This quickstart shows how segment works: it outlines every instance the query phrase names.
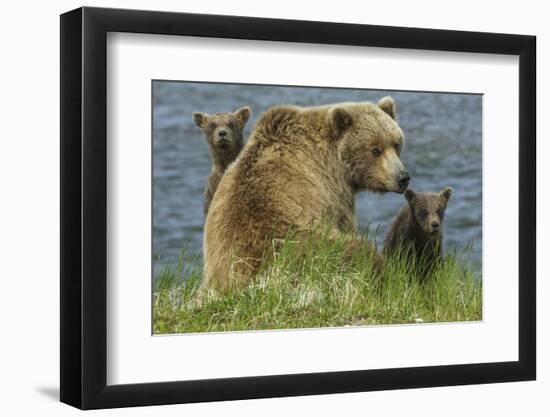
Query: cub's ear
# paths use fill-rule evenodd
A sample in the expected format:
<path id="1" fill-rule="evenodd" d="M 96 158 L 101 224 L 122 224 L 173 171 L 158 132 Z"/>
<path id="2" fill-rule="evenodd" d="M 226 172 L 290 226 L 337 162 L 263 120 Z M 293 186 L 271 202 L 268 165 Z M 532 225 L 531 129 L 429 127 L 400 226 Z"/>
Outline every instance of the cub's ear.
<path id="1" fill-rule="evenodd" d="M 388 114 L 391 118 L 395 120 L 396 118 L 396 105 L 392 97 L 388 96 L 386 96 L 379 100 L 378 105 L 384 112 Z"/>
<path id="2" fill-rule="evenodd" d="M 405 198 L 408 202 L 409 204 L 413 204 L 417 196 L 417 195 L 413 190 L 409 189 L 407 189 L 404 194 Z"/>
<path id="3" fill-rule="evenodd" d="M 452 190 L 453 191 L 451 187 L 447 187 L 447 188 L 440 192 L 440 198 L 444 200 L 446 202 L 448 202 L 452 194 Z"/>
<path id="4" fill-rule="evenodd" d="M 244 128 L 244 127 L 248 120 L 251 114 L 251 110 L 250 107 L 246 106 L 237 110 L 234 114 L 240 125 L 241 129 Z"/>
<path id="5" fill-rule="evenodd" d="M 203 128 L 207 121 L 207 119 L 208 115 L 205 113 L 195 112 L 194 111 L 193 116 L 194 121 L 198 127 Z"/>
<path id="6" fill-rule="evenodd" d="M 353 117 L 351 113 L 346 109 L 342 107 L 337 107 L 330 110 L 329 115 L 329 125 L 330 125 L 333 138 L 336 139 L 340 138 L 343 133 L 352 126 L 353 122 Z"/>

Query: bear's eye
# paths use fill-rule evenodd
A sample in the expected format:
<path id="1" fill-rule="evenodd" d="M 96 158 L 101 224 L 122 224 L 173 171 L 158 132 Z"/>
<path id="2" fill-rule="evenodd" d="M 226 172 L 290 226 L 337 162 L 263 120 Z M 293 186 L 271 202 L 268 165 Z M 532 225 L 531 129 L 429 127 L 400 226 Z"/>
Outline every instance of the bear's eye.
<path id="1" fill-rule="evenodd" d="M 420 212 L 421 217 L 424 218 L 428 215 L 428 211 L 426 209 L 422 209 Z"/>
<path id="2" fill-rule="evenodd" d="M 217 123 L 213 122 L 211 122 L 210 125 L 211 128 L 213 129 L 217 127 Z"/>
<path id="3" fill-rule="evenodd" d="M 401 149 L 401 144 L 397 143 L 394 146 L 396 151 L 399 153 Z"/>
<path id="4" fill-rule="evenodd" d="M 227 125 L 229 128 L 233 128 L 234 127 L 234 123 L 231 121 L 227 123 Z"/>
<path id="5" fill-rule="evenodd" d="M 372 151 L 372 155 L 375 157 L 379 157 L 381 154 L 382 153 L 380 149 L 378 148 L 373 148 Z"/>

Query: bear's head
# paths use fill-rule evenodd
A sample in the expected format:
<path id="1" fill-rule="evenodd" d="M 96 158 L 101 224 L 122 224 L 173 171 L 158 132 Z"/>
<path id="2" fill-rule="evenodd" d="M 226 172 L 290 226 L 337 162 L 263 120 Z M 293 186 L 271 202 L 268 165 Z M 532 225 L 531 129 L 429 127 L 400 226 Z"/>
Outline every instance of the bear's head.
<path id="1" fill-rule="evenodd" d="M 332 139 L 336 142 L 340 159 L 343 163 L 346 177 L 350 185 L 355 192 L 365 190 L 376 192 L 392 192 L 403 193 L 409 184 L 410 176 L 400 158 L 404 140 L 403 133 L 396 121 L 396 107 L 392 97 L 384 97 L 377 104 L 369 103 L 343 103 L 332 106 L 328 112 L 329 124 Z"/>
<path id="2" fill-rule="evenodd" d="M 429 235 L 436 235 L 440 232 L 448 202 L 452 193 L 452 188 L 448 187 L 438 193 L 417 193 L 410 189 L 406 190 L 405 197 L 410 207 L 413 219 L 423 232 Z"/>
<path id="3" fill-rule="evenodd" d="M 216 150 L 223 151 L 241 148 L 243 137 L 242 133 L 251 113 L 250 107 L 243 107 L 232 113 L 230 112 L 210 114 L 197 112 L 193 112 L 193 118 L 197 126 L 202 129 L 205 134 L 210 147 Z"/>

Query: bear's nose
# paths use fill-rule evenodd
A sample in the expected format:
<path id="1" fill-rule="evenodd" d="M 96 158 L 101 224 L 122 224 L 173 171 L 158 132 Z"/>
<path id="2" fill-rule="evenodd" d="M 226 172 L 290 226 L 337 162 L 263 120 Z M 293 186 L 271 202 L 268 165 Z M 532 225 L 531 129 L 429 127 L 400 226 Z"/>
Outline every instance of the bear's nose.
<path id="1" fill-rule="evenodd" d="M 225 138 L 227 136 L 227 132 L 224 130 L 220 130 L 218 133 L 219 137 L 221 138 Z"/>
<path id="2" fill-rule="evenodd" d="M 400 188 L 405 189 L 408 185 L 410 180 L 410 176 L 408 172 L 407 172 L 400 174 L 398 178 L 398 184 Z"/>
<path id="3" fill-rule="evenodd" d="M 435 221 L 434 220 L 431 224 L 432 228 L 434 229 L 438 229 L 440 225 L 439 222 Z"/>

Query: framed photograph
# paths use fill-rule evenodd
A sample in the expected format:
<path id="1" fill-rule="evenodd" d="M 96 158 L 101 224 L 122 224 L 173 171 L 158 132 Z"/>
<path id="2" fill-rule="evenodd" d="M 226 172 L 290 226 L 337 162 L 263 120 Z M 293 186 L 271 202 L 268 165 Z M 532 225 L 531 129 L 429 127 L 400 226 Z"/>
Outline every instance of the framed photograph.
<path id="1" fill-rule="evenodd" d="M 533 380 L 536 376 L 536 272 L 535 37 L 531 36 L 83 7 L 61 15 L 61 402 L 87 409 Z"/>

